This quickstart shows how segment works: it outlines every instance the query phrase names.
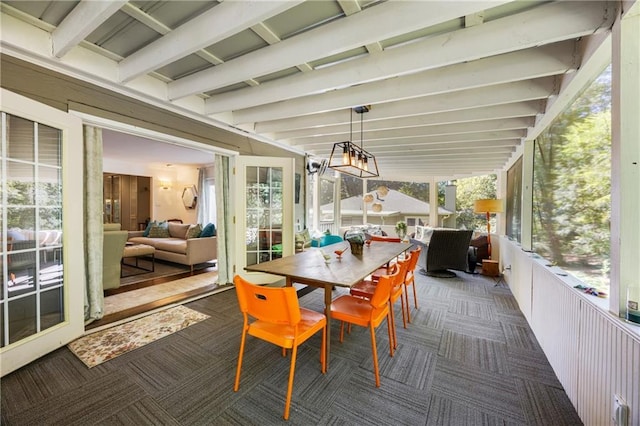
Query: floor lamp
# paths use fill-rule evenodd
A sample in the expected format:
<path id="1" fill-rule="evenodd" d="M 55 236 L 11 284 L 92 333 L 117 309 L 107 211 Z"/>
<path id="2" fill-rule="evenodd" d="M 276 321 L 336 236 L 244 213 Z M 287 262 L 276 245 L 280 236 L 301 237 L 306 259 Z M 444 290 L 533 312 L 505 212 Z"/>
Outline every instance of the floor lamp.
<path id="1" fill-rule="evenodd" d="M 475 201 L 474 205 L 474 209 L 475 213 L 486 213 L 487 227 L 487 231 L 488 253 L 489 259 L 491 259 L 491 239 L 490 216 L 491 213 L 498 213 L 503 212 L 503 204 L 502 200 L 498 199 L 481 199 Z"/>

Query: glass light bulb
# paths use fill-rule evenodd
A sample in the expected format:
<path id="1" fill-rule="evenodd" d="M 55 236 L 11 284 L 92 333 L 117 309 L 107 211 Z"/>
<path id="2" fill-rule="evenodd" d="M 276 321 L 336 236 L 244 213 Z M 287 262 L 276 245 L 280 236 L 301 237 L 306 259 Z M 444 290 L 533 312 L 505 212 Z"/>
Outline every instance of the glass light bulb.
<path id="1" fill-rule="evenodd" d="M 349 150 L 346 144 L 343 148 L 342 160 L 342 164 L 345 165 L 346 165 L 350 164 L 349 151 Z"/>

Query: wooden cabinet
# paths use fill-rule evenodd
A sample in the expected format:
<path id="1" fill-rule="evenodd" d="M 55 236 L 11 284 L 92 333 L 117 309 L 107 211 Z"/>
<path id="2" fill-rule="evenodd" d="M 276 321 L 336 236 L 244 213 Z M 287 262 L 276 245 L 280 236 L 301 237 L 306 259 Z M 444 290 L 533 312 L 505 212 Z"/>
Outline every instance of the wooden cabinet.
<path id="1" fill-rule="evenodd" d="M 104 223 L 121 223 L 121 229 L 134 231 L 139 229 L 139 224 L 144 222 L 150 217 L 151 207 L 151 177 L 105 173 L 103 177 L 103 198 L 104 196 L 103 209 Z"/>

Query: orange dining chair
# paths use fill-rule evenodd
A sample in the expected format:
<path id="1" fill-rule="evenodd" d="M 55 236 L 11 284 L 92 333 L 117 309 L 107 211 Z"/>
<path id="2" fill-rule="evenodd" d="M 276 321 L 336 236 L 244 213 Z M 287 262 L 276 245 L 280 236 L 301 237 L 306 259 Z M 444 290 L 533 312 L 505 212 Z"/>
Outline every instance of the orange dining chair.
<path id="1" fill-rule="evenodd" d="M 393 333 L 393 349 L 397 348 L 397 338 L 394 307 L 395 302 L 400 298 L 402 314 L 403 322 L 403 327 L 407 329 L 407 321 L 405 311 L 403 292 L 404 279 L 411 261 L 411 254 L 403 260 L 399 260 L 396 264 L 392 264 L 393 272 L 397 269 L 399 273 L 395 274 L 395 278 L 392 284 L 390 292 L 389 305 L 391 317 L 391 325 Z M 365 280 L 351 287 L 350 294 L 355 296 L 370 299 L 374 293 L 377 282 Z"/>
<path id="2" fill-rule="evenodd" d="M 340 342 L 343 342 L 344 332 L 344 323 L 353 324 L 364 327 L 368 327 L 370 331 L 376 388 L 380 386 L 380 381 L 375 331 L 385 318 L 387 319 L 387 327 L 389 339 L 389 345 L 390 355 L 393 356 L 393 341 L 389 305 L 390 292 L 393 281 L 399 273 L 399 268 L 391 275 L 382 275 L 371 298 L 367 299 L 350 295 L 341 295 L 331 302 L 331 312 L 332 318 L 341 321 L 340 332 Z"/>
<path id="3" fill-rule="evenodd" d="M 288 419 L 289 415 L 298 346 L 307 340 L 317 332 L 322 331 L 322 341 L 320 353 L 321 371 L 326 374 L 326 315 L 314 311 L 299 307 L 296 289 L 292 287 L 268 287 L 255 285 L 236 275 L 234 279 L 240 310 L 244 318 L 237 369 L 234 387 L 234 391 L 238 391 L 239 387 L 244 348 L 247 334 L 274 344 L 281 347 L 284 355 L 286 355 L 286 349 L 292 349 L 290 368 L 284 413 L 284 420 Z"/>
<path id="4" fill-rule="evenodd" d="M 399 243 L 403 241 L 398 237 L 394 237 L 375 235 L 371 235 L 370 240 L 372 242 L 388 242 Z M 372 279 L 374 282 L 378 280 L 379 276 L 388 274 L 392 271 L 390 269 L 391 263 L 387 263 L 386 265 L 378 269 L 372 273 Z"/>
<path id="5" fill-rule="evenodd" d="M 416 310 L 418 307 L 415 280 L 415 270 L 417 266 L 417 263 L 421 253 L 422 247 L 418 247 L 411 252 L 411 256 L 404 281 L 404 297 L 403 306 L 406 306 L 407 320 L 410 324 L 411 322 L 409 304 L 408 287 L 412 285 L 414 297 L 414 303 Z"/>

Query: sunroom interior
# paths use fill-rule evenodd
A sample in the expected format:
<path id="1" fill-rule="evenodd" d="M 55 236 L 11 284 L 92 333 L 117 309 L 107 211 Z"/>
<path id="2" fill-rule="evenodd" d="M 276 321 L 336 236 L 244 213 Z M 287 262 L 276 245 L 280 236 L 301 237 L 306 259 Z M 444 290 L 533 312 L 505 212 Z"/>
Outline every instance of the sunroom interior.
<path id="1" fill-rule="evenodd" d="M 637 266 L 640 262 L 639 188 L 640 92 L 640 11 L 636 1 L 454 2 L 328 1 L 264 2 L 255 7 L 246 2 L 38 2 L 2 1 L 2 89 L 78 117 L 84 125 L 136 133 L 219 154 L 233 167 L 239 157 L 293 158 L 292 181 L 287 183 L 293 195 L 295 174 L 301 179 L 300 202 L 293 204 L 284 254 L 293 254 L 293 231 L 305 228 L 340 233 L 340 188 L 351 182 L 328 166 L 324 174 L 307 171 L 309 161 L 330 166 L 335 145 L 348 141 L 372 154 L 379 175 L 358 180 L 362 197 L 381 185 L 421 184 L 430 210 L 418 218 L 427 226 L 441 226 L 439 208 L 446 207 L 439 196 L 448 184 L 483 177 L 492 176 L 495 194 L 487 194 L 505 201 L 505 212 L 493 215 L 493 257 L 584 424 L 601 424 L 610 420 L 613 394 L 622 395 L 631 408 L 630 425 L 640 422 L 640 384 L 637 379 L 640 362 L 640 328 L 627 320 L 627 295 L 638 290 Z M 582 226 L 583 235 L 607 241 L 608 250 L 602 252 L 607 297 L 598 297 L 575 288 L 591 286 L 549 258 L 554 247 L 536 245 L 542 212 L 537 168 L 545 158 L 554 120 L 573 106 L 580 95 L 602 79 L 609 80 L 610 109 L 608 158 L 609 176 L 592 175 L 609 189 L 601 199 L 609 229 L 603 237 Z M 331 182 L 335 214 L 321 221 L 321 180 Z M 599 171 L 600 164 L 586 161 L 598 147 L 577 144 L 577 153 L 564 152 L 569 163 L 584 162 Z M 574 180 L 554 189 L 577 194 L 586 181 Z M 237 247 L 228 246 L 228 282 L 236 260 Z M 3 359 L 14 347 L 3 340 Z M 9 230 L 4 217 L 2 235 Z"/>

